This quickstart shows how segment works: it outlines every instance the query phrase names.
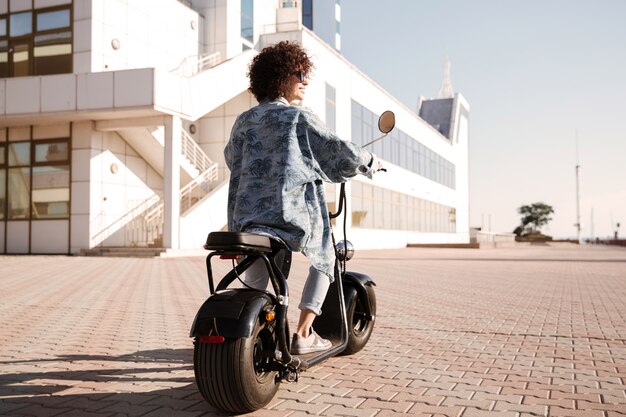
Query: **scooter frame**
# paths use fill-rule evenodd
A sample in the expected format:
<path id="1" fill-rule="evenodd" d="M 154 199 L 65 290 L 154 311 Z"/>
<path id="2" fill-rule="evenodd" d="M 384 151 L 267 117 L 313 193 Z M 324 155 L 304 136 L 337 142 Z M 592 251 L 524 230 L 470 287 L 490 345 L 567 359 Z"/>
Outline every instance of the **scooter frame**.
<path id="1" fill-rule="evenodd" d="M 287 281 L 290 259 L 283 268 L 276 261 L 276 256 L 286 248 L 276 240 L 266 236 L 242 232 L 211 232 L 208 237 L 204 248 L 212 251 L 206 258 L 207 273 L 210 295 L 198 311 L 190 332 L 190 337 L 195 337 L 199 343 L 213 342 L 216 337 L 241 338 L 250 337 L 255 323 L 269 303 L 274 306 L 276 326 L 277 350 L 274 359 L 275 370 L 280 371 L 281 379 L 289 381 L 297 380 L 298 373 L 329 358 L 342 353 L 348 344 L 348 324 L 345 301 L 357 296 L 365 310 L 365 320 L 374 320 L 373 308 L 370 302 L 366 287 L 375 285 L 374 280 L 367 275 L 353 272 L 346 272 L 344 263 L 337 259 L 335 269 L 335 278 L 329 290 L 322 309 L 325 313 L 315 318 L 314 326 L 319 335 L 328 339 L 334 344 L 330 349 L 320 352 L 297 356 L 290 353 L 289 329 L 287 317 L 289 298 Z M 258 258 L 265 263 L 274 293 L 246 288 L 228 289 Z M 239 263 L 233 265 L 233 269 L 225 275 L 215 288 L 211 260 L 217 256 L 223 259 L 240 259 Z M 339 216 L 345 203 L 345 187 L 341 185 L 339 211 L 330 217 Z"/>

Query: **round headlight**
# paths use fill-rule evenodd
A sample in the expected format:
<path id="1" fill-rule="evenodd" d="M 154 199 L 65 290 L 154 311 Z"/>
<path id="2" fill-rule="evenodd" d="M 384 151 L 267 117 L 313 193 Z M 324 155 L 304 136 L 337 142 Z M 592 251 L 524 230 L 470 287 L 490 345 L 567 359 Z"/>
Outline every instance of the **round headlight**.
<path id="1" fill-rule="evenodd" d="M 338 242 L 336 246 L 336 250 L 338 258 L 342 261 L 344 260 L 348 261 L 353 257 L 354 253 L 354 247 L 351 241 L 343 240 Z"/>

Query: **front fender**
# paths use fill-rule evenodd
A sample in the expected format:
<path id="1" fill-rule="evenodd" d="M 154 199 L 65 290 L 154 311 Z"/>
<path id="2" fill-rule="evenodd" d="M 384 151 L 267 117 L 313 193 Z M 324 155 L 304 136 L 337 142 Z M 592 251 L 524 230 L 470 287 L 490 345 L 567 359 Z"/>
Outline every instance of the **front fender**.
<path id="1" fill-rule="evenodd" d="M 325 338 L 334 339 L 341 338 L 342 332 L 342 326 L 341 319 L 342 315 L 338 292 L 338 280 L 335 280 L 331 285 L 326 296 L 322 309 L 322 314 L 316 317 L 314 321 L 313 326 L 318 334 Z M 342 280 L 342 285 L 343 299 L 346 310 L 351 300 L 356 296 L 363 306 L 365 315 L 372 317 L 376 315 L 375 306 L 372 306 L 366 287 L 375 285 L 374 280 L 367 275 L 356 272 L 346 272 Z"/>
<path id="2" fill-rule="evenodd" d="M 352 286 L 356 290 L 359 300 L 365 309 L 365 313 L 371 316 L 375 315 L 374 307 L 371 305 L 370 300 L 367 294 L 366 286 L 374 286 L 376 285 L 374 281 L 370 276 L 357 272 L 347 271 L 344 279 L 344 283 L 349 285 L 344 285 L 344 293 L 348 293 L 345 288 L 347 286 Z M 345 297 L 346 302 L 348 304 L 349 298 Z"/>
<path id="3" fill-rule="evenodd" d="M 197 313 L 191 328 L 190 337 L 213 336 L 223 336 L 229 338 L 243 338 L 251 336 L 255 323 L 264 307 L 273 303 L 272 298 L 267 293 L 249 289 L 233 289 L 216 292 L 204 302 Z"/>

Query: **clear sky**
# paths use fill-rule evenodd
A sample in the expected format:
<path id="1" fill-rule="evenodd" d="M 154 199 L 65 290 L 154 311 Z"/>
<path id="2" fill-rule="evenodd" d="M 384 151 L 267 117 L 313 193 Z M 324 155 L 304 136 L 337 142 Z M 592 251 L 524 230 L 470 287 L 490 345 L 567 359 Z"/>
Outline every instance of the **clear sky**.
<path id="1" fill-rule="evenodd" d="M 626 236 L 626 0 L 398 0 L 383 2 L 376 0 L 341 0 L 341 37 L 344 56 L 408 107 L 414 110 L 419 96 L 435 98 L 441 86 L 446 55 L 450 59 L 452 86 L 470 103 L 470 225 L 509 233 L 521 222 L 517 207 L 543 201 L 555 208 L 553 220 L 541 230 L 557 238 L 576 237 L 576 148 L 580 167 L 580 208 L 583 237 L 612 237 L 617 222 L 621 222 L 620 237 Z"/>

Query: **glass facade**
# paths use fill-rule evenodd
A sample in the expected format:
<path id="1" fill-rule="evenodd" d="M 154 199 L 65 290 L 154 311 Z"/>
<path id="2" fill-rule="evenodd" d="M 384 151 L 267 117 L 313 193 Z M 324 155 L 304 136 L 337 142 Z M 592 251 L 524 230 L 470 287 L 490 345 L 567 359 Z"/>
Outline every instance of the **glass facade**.
<path id="1" fill-rule="evenodd" d="M 374 186 L 370 184 L 358 181 L 351 181 L 351 197 L 352 227 L 375 229 L 413 231 L 429 233 L 456 233 L 456 209 L 426 200 Z"/>
<path id="2" fill-rule="evenodd" d="M 351 195 L 352 225 L 359 228 L 414 231 L 429 233 L 456 233 L 456 208 L 353 180 Z M 373 144 L 370 150 L 382 159 L 450 188 L 454 188 L 455 166 L 407 134 L 396 128 L 384 139 Z M 352 100 L 352 137 L 355 144 L 363 145 L 379 135 L 377 126 L 378 116 L 357 102 Z"/>
<path id="3" fill-rule="evenodd" d="M 331 131 L 335 132 L 336 128 L 336 91 L 334 87 L 326 83 L 325 88 L 325 107 L 326 125 Z"/>
<path id="4" fill-rule="evenodd" d="M 0 144 L 0 219 L 7 220 L 69 219 L 70 210 L 70 145 L 69 138 L 41 140 L 22 140 Z"/>
<path id="5" fill-rule="evenodd" d="M 372 145 L 372 152 L 382 159 L 452 189 L 456 187 L 455 181 L 456 171 L 455 165 L 401 130 L 396 128 L 383 140 L 379 141 Z M 352 104 L 352 140 L 357 144 L 361 145 L 378 136 L 377 122 L 379 117 L 353 99 Z"/>
<path id="6" fill-rule="evenodd" d="M 313 31 L 313 0 L 302 0 L 302 24 L 309 29 Z"/>
<path id="7" fill-rule="evenodd" d="M 243 50 L 249 49 L 252 45 L 254 38 L 253 24 L 254 20 L 253 7 L 253 0 L 241 0 L 241 38 L 245 41 L 243 45 Z"/>
<path id="8" fill-rule="evenodd" d="M 72 73 L 72 1 L 66 5 L 37 9 L 16 11 L 12 13 L 9 8 L 9 13 L 0 16 L 0 78 L 67 73 Z"/>

